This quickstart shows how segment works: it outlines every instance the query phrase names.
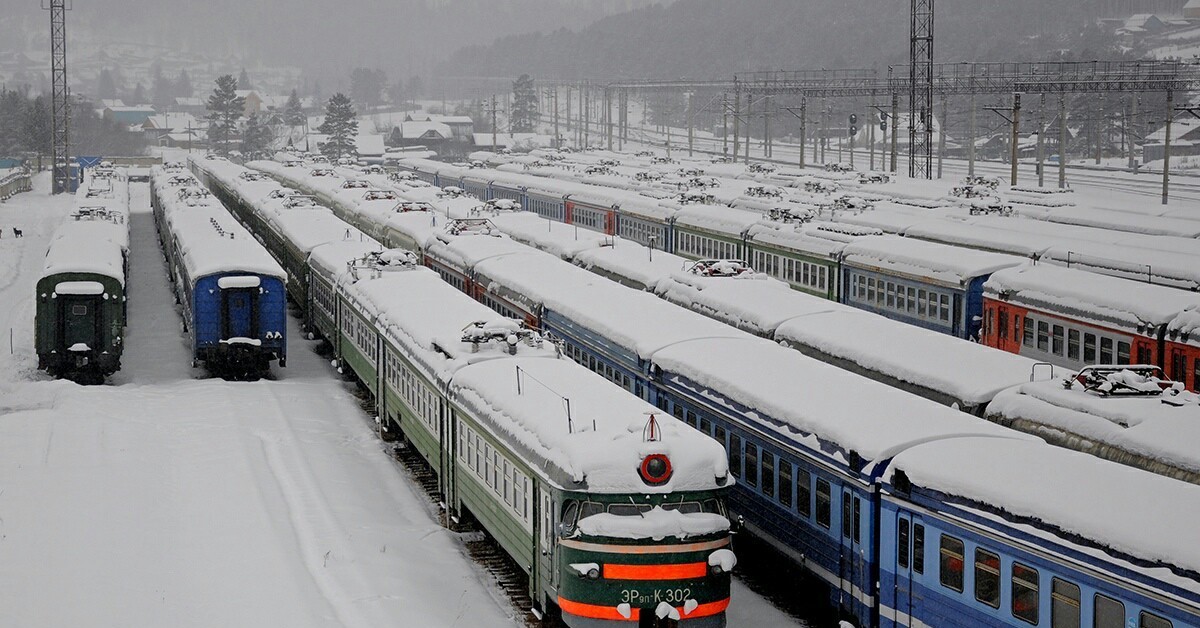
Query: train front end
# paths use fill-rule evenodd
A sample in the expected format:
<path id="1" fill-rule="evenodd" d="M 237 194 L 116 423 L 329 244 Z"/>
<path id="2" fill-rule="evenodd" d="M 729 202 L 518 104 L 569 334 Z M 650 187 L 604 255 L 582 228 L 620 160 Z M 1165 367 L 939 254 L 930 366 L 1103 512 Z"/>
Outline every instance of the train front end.
<path id="1" fill-rule="evenodd" d="M 726 626 L 726 610 L 730 602 L 730 573 L 737 561 L 731 547 L 730 523 L 724 506 L 728 485 L 705 490 L 658 493 L 578 493 L 565 495 L 560 523 L 558 604 L 565 623 L 573 628 L 598 628 L 612 626 L 714 628 Z M 637 471 L 649 487 L 667 482 L 672 476 L 671 460 L 664 454 L 648 454 Z M 732 477 L 719 483 L 732 485 Z"/>

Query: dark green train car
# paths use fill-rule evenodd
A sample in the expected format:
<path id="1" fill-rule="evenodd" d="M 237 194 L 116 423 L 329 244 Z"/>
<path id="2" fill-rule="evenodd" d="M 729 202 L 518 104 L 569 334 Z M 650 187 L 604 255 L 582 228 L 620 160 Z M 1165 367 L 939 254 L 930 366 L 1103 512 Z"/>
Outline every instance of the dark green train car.
<path id="1" fill-rule="evenodd" d="M 54 376 L 89 384 L 103 383 L 105 377 L 119 370 L 126 322 L 125 267 L 125 252 L 121 244 L 110 239 L 114 230 L 123 229 L 124 225 L 93 221 L 73 221 L 62 225 L 49 246 L 44 272 L 36 285 L 35 345 L 39 367 Z"/>

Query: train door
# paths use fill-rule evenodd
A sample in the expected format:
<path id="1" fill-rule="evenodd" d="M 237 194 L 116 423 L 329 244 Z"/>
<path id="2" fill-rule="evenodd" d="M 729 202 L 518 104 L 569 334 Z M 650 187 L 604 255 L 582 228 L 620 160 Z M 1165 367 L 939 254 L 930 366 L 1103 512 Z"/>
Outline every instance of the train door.
<path id="1" fill-rule="evenodd" d="M 860 585 L 863 578 L 863 566 L 859 558 L 861 547 L 861 533 L 860 529 L 862 505 L 862 500 L 854 496 L 850 490 L 843 490 L 841 503 L 842 507 L 841 525 L 840 574 L 842 593 L 842 608 L 848 611 L 855 611 L 855 599 L 865 592 Z"/>
<path id="2" fill-rule="evenodd" d="M 1175 381 L 1187 384 L 1187 353 L 1183 348 L 1176 346 L 1170 347 L 1168 359 L 1165 365 L 1167 368 L 1167 377 Z"/>
<path id="3" fill-rule="evenodd" d="M 222 339 L 237 338 L 258 338 L 257 306 L 258 288 L 222 288 L 221 293 Z"/>
<path id="4" fill-rule="evenodd" d="M 923 545 L 924 529 L 919 518 L 907 512 L 898 512 L 896 524 L 896 551 L 893 564 L 895 577 L 894 592 L 894 622 L 899 626 L 909 626 L 913 624 L 912 619 L 913 609 L 918 605 L 919 597 L 914 582 L 914 575 L 919 574 L 915 567 L 919 560 L 923 572 Z M 920 533 L 920 542 L 916 542 L 918 529 Z"/>
<path id="5" fill-rule="evenodd" d="M 539 488 L 538 494 L 539 524 L 540 529 L 538 554 L 541 567 L 542 580 L 540 588 L 549 592 L 550 601 L 557 601 L 558 575 L 556 550 L 557 544 L 557 525 L 554 500 L 551 493 L 543 488 Z"/>
<path id="6" fill-rule="evenodd" d="M 97 295 L 59 295 L 61 314 L 59 319 L 61 327 L 59 335 L 60 343 L 58 349 L 60 353 L 73 352 L 100 351 L 102 342 L 101 301 Z"/>

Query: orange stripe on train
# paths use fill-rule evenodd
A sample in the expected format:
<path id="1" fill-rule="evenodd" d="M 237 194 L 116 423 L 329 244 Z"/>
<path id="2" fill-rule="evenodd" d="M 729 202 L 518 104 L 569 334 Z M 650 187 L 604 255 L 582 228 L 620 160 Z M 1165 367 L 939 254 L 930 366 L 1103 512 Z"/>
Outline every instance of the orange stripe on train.
<path id="1" fill-rule="evenodd" d="M 616 607 L 589 604 L 576 602 L 559 597 L 558 604 L 564 613 L 594 619 L 628 622 L 637 622 L 640 618 L 641 608 L 631 608 L 629 617 L 624 616 L 618 612 Z M 685 613 L 683 607 L 675 607 L 682 618 L 689 619 L 715 615 L 726 611 L 730 603 L 730 597 L 718 601 L 698 605 L 691 613 Z"/>
<path id="2" fill-rule="evenodd" d="M 604 579 L 627 580 L 668 580 L 701 578 L 707 576 L 708 566 L 703 562 L 677 564 L 647 565 L 604 564 L 602 568 L 602 575 Z"/>

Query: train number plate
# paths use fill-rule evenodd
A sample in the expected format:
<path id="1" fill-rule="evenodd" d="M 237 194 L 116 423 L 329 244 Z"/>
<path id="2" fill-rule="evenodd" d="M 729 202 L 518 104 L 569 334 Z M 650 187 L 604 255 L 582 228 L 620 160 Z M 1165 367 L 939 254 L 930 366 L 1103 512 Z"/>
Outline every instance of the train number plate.
<path id="1" fill-rule="evenodd" d="M 656 604 L 666 602 L 675 605 L 680 605 L 691 598 L 691 590 L 687 588 L 668 588 L 664 589 L 641 590 L 635 589 L 622 589 L 621 594 L 621 602 L 636 606 L 651 603 Z"/>

